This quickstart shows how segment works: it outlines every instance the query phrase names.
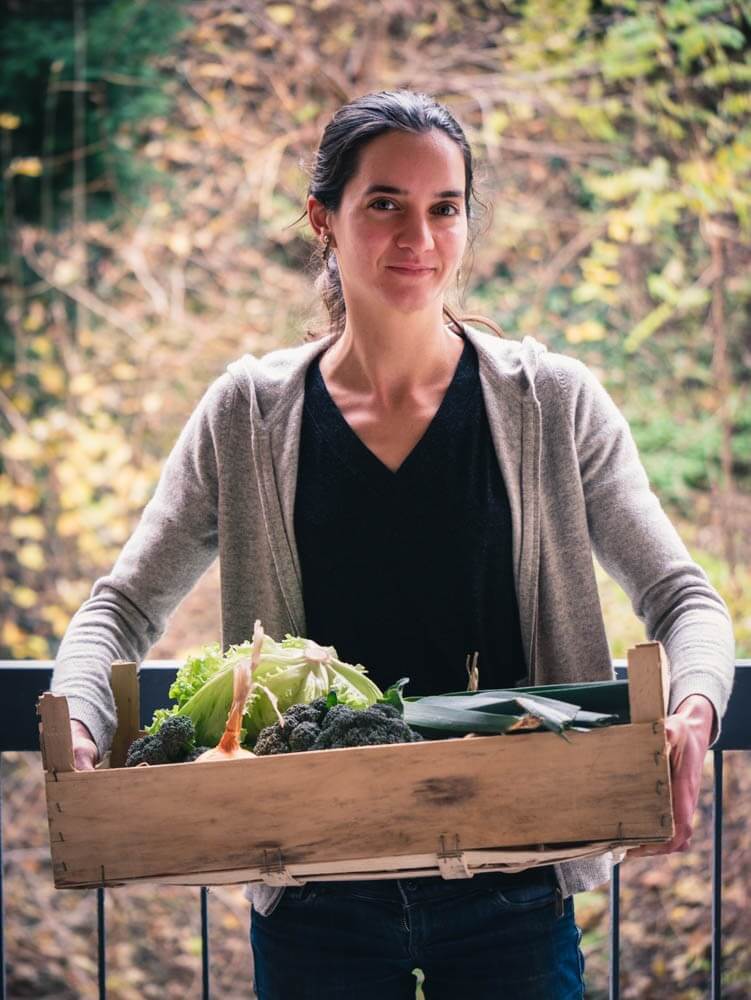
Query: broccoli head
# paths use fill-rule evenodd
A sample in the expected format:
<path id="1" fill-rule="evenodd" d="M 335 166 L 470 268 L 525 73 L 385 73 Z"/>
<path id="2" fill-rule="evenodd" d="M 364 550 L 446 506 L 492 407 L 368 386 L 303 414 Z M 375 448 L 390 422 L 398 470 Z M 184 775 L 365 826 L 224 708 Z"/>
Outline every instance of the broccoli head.
<path id="1" fill-rule="evenodd" d="M 184 761 L 193 749 L 195 744 L 195 729 L 192 719 L 187 716 L 175 715 L 166 719 L 155 735 L 161 740 L 164 751 L 169 761 L 174 762 Z"/>
<path id="2" fill-rule="evenodd" d="M 309 750 L 313 745 L 321 731 L 320 727 L 317 723 L 310 721 L 304 721 L 299 723 L 290 731 L 288 739 L 289 750 L 293 752 L 299 752 Z"/>
<path id="3" fill-rule="evenodd" d="M 320 698 L 309 704 L 295 704 L 283 713 L 284 725 L 277 723 L 262 730 L 254 748 L 255 755 L 265 755 L 344 747 L 411 742 L 421 740 L 422 736 L 409 728 L 396 707 L 389 704 L 380 703 L 361 710 L 339 703 L 328 708 L 327 698 Z"/>
<path id="4" fill-rule="evenodd" d="M 153 735 L 147 735 L 136 739 L 129 747 L 126 759 L 126 767 L 148 764 L 153 765 L 164 764 L 169 762 L 162 743 L 157 734 Z"/>
<path id="5" fill-rule="evenodd" d="M 423 738 L 406 724 L 396 709 L 386 705 L 375 705 L 363 710 L 353 710 L 336 704 L 329 712 L 325 718 L 321 728 L 321 732 L 311 749 L 326 749 L 340 747 L 350 747 L 420 741 Z"/>
<path id="6" fill-rule="evenodd" d="M 288 753 L 289 749 L 285 732 L 283 727 L 277 723 L 270 726 L 264 727 L 261 731 L 253 748 L 253 752 L 258 756 Z"/>
<path id="7" fill-rule="evenodd" d="M 151 765 L 182 762 L 189 759 L 195 744 L 195 730 L 192 720 L 186 716 L 174 715 L 166 718 L 156 733 L 137 738 L 129 747 L 126 759 L 126 766 L 136 766 L 143 763 Z"/>

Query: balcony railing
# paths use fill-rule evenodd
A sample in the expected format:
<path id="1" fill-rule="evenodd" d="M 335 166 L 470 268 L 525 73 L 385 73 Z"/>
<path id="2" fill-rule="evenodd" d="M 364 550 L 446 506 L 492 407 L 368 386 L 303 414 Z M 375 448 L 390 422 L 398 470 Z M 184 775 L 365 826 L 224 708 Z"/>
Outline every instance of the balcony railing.
<path id="1" fill-rule="evenodd" d="M 711 999 L 721 999 L 722 955 L 722 832 L 723 810 L 723 752 L 731 750 L 751 750 L 751 661 L 739 661 L 736 665 L 735 684 L 718 743 L 711 750 L 713 763 L 712 911 Z M 41 693 L 49 688 L 53 663 L 44 661 L 0 661 L 0 751 L 39 751 L 36 703 Z M 171 661 L 152 661 L 143 665 L 139 671 L 141 726 L 150 722 L 155 709 L 169 703 L 168 691 L 178 665 Z M 619 1000 L 620 872 L 616 865 L 610 888 L 610 937 L 609 972 L 611 1000 Z M 105 888 L 97 890 L 97 941 L 99 998 L 106 998 L 106 955 Z M 208 915 L 208 889 L 200 887 L 201 938 L 202 942 L 202 997 L 206 1000 L 210 997 Z M 2 791 L 0 783 L 0 1000 L 6 1000 L 6 986 L 4 944 L 5 916 L 3 900 Z M 622 679 L 627 676 L 624 662 L 615 661 L 616 674 Z"/>

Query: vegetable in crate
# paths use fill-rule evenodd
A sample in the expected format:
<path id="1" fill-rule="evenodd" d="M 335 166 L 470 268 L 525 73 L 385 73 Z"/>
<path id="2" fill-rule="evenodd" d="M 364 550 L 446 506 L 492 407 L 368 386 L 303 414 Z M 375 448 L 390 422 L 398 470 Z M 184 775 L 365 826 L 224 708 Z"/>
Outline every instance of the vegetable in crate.
<path id="1" fill-rule="evenodd" d="M 263 729 L 254 747 L 256 756 L 325 749 L 422 741 L 422 736 L 412 730 L 404 721 L 398 709 L 390 704 L 378 703 L 364 709 L 353 709 L 339 702 L 329 706 L 329 698 L 320 698 L 307 705 L 295 705 L 283 713 L 283 725 L 278 723 Z"/>
<path id="2" fill-rule="evenodd" d="M 254 627 L 251 656 L 238 661 L 235 665 L 233 673 L 233 700 L 227 720 L 225 730 L 217 746 L 206 750 L 194 759 L 199 762 L 204 761 L 214 762 L 239 759 L 255 756 L 252 752 L 240 746 L 241 723 L 246 703 L 253 689 L 255 672 L 257 668 L 264 636 L 260 621 L 256 620 Z"/>
<path id="3" fill-rule="evenodd" d="M 183 762 L 190 759 L 195 750 L 195 730 L 191 719 L 185 716 L 173 716 L 167 719 L 156 734 L 146 735 L 135 740 L 128 749 L 125 766 L 137 766 L 141 764 L 159 764 Z"/>
<path id="4" fill-rule="evenodd" d="M 297 703 L 309 703 L 333 690 L 339 701 L 353 708 L 366 708 L 382 697 L 380 689 L 368 678 L 364 667 L 341 662 L 334 647 L 323 647 L 309 639 L 287 635 L 280 644 L 265 635 L 253 679 L 255 684 L 245 709 L 240 738 L 241 744 L 250 748 L 263 728 L 274 724 L 277 718 L 277 703 L 280 712 Z M 205 746 L 216 746 L 224 731 L 233 695 L 233 673 L 235 665 L 251 655 L 251 642 L 232 647 L 223 656 L 218 643 L 205 647 L 199 654 L 188 659 L 180 669 L 168 695 L 178 702 L 172 709 L 158 709 L 147 732 L 156 734 L 167 719 L 177 714 L 189 716 L 196 727 L 196 741 Z"/>

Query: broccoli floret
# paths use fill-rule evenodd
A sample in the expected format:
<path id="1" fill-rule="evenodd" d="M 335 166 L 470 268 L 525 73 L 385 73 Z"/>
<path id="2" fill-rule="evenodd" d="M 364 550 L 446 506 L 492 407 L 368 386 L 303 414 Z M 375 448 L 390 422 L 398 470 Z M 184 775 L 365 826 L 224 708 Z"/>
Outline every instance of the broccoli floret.
<path id="1" fill-rule="evenodd" d="M 403 717 L 399 710 L 394 705 L 384 702 L 370 706 L 373 711 L 379 712 L 383 715 L 390 718 L 402 719 Z"/>
<path id="2" fill-rule="evenodd" d="M 380 706 L 375 706 L 359 711 L 348 709 L 343 706 L 334 706 L 324 720 L 320 735 L 311 748 L 315 750 L 339 747 L 348 747 L 411 742 L 422 739 L 419 735 L 409 728 L 397 712 L 396 716 L 383 712 Z"/>
<path id="3" fill-rule="evenodd" d="M 193 762 L 200 756 L 210 748 L 204 746 L 196 747 L 196 748 L 190 752 L 185 760 L 188 762 Z"/>
<path id="4" fill-rule="evenodd" d="M 321 711 L 311 704 L 296 704 L 291 706 L 283 713 L 283 717 L 286 729 L 290 732 L 298 725 L 302 723 L 312 723 L 317 727 L 320 723 L 322 715 Z"/>
<path id="5" fill-rule="evenodd" d="M 265 755 L 343 747 L 412 742 L 421 740 L 422 736 L 409 728 L 396 708 L 388 704 L 380 704 L 361 710 L 339 703 L 328 708 L 327 699 L 322 697 L 309 704 L 295 704 L 283 713 L 284 725 L 277 723 L 262 730 L 254 748 L 255 755 Z"/>
<path id="6" fill-rule="evenodd" d="M 362 711 L 355 710 L 343 704 L 336 704 L 330 708 L 323 720 L 321 727 L 323 731 L 336 730 L 353 724 Z"/>
<path id="7" fill-rule="evenodd" d="M 193 749 L 195 744 L 195 729 L 192 719 L 187 716 L 175 715 L 166 719 L 155 736 L 160 739 L 166 756 L 170 762 L 183 762 Z"/>
<path id="8" fill-rule="evenodd" d="M 136 766 L 143 763 L 153 765 L 169 763 L 161 741 L 157 735 L 147 735 L 136 739 L 129 748 L 126 759 L 125 767 Z"/>
<path id="9" fill-rule="evenodd" d="M 276 723 L 261 730 L 253 750 L 256 755 L 270 755 L 290 752 L 287 742 L 286 728 Z"/>
<path id="10" fill-rule="evenodd" d="M 126 766 L 136 766 L 141 763 L 156 764 L 174 763 L 185 761 L 193 750 L 195 741 L 195 731 L 193 721 L 187 716 L 175 715 L 167 717 L 156 733 L 148 734 L 135 740 L 129 748 L 126 759 Z"/>
<path id="11" fill-rule="evenodd" d="M 293 752 L 299 752 L 309 750 L 321 732 L 320 726 L 316 722 L 310 721 L 302 721 L 292 729 L 289 735 L 288 742 L 289 750 Z"/>

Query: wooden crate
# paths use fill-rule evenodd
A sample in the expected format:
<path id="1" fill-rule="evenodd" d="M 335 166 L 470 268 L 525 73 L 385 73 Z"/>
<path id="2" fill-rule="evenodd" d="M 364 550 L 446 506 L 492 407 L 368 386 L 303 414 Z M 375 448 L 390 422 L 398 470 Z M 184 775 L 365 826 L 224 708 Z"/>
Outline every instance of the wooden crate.
<path id="1" fill-rule="evenodd" d="M 38 702 L 54 879 L 57 888 L 84 888 L 146 881 L 204 885 L 259 881 L 280 886 L 313 879 L 400 877 L 441 874 L 446 878 L 469 877 L 477 872 L 523 868 L 650 842 L 664 842 L 673 836 L 669 763 L 665 730 L 667 665 L 659 643 L 643 643 L 628 652 L 630 724 L 566 735 L 535 733 L 320 751 L 225 762 L 124 768 L 124 751 L 138 732 L 138 687 L 134 665 L 113 664 L 113 683 L 119 723 L 111 753 L 93 772 L 74 771 L 67 699 L 46 692 Z"/>

